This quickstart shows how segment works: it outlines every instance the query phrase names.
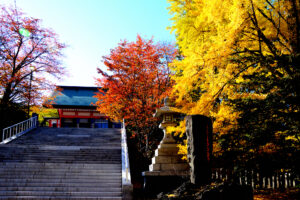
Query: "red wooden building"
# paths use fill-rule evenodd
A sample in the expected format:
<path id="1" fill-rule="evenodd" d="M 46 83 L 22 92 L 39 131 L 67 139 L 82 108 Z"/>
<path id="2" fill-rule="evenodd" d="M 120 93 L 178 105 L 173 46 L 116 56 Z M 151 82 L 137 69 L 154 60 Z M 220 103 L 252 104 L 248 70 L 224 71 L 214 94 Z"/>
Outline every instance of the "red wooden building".
<path id="1" fill-rule="evenodd" d="M 98 87 L 67 86 L 58 86 L 58 89 L 53 92 L 52 97 L 54 97 L 54 101 L 50 103 L 54 108 L 58 109 L 59 118 L 48 119 L 49 125 L 51 127 L 70 127 L 99 128 L 121 128 L 121 123 L 111 121 L 108 117 L 96 110 L 96 106 L 93 105 L 97 100 L 94 96 L 98 91 Z"/>

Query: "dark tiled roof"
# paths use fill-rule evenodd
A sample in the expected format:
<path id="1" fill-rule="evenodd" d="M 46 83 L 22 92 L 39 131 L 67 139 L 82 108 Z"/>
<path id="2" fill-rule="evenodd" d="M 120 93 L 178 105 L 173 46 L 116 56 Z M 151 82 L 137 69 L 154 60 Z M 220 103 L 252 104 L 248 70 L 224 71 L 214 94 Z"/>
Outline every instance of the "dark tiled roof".
<path id="1" fill-rule="evenodd" d="M 64 107 L 73 106 L 88 107 L 93 106 L 92 103 L 96 103 L 97 99 L 93 96 L 98 92 L 98 88 L 96 87 L 92 87 L 72 86 L 58 86 L 58 89 L 59 87 L 61 91 L 59 91 L 55 90 L 51 97 L 55 96 L 53 107 Z"/>

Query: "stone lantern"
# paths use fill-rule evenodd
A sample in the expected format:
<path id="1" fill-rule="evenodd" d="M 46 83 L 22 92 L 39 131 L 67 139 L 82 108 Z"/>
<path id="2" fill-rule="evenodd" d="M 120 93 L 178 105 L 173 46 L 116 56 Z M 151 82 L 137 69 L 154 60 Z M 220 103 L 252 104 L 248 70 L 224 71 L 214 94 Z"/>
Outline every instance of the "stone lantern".
<path id="1" fill-rule="evenodd" d="M 154 117 L 161 117 L 162 115 L 163 120 L 161 124 L 160 123 L 160 128 L 163 129 L 164 129 L 169 126 L 176 126 L 177 124 L 177 120 L 180 116 L 180 113 L 176 112 L 174 107 L 171 107 L 171 103 L 168 97 L 166 97 L 164 101 L 164 106 L 156 110 L 156 112 L 154 115 Z"/>
<path id="2" fill-rule="evenodd" d="M 152 159 L 152 163 L 149 167 L 149 171 L 143 172 L 143 176 L 145 177 L 145 187 L 147 190 L 147 186 L 152 192 L 158 191 L 162 191 L 165 187 L 166 190 L 173 186 L 180 185 L 180 184 L 184 178 L 188 177 L 190 173 L 189 172 L 190 167 L 186 160 L 182 160 L 182 155 L 178 155 L 179 148 L 176 146 L 178 145 L 172 135 L 166 133 L 166 128 L 170 126 L 176 126 L 181 119 L 181 113 L 174 111 L 177 110 L 173 107 L 171 107 L 171 103 L 168 97 L 164 100 L 164 106 L 156 110 L 154 117 L 162 117 L 163 120 L 159 127 L 163 130 L 164 136 L 158 147 L 155 151 L 155 155 Z"/>
<path id="3" fill-rule="evenodd" d="M 163 120 L 159 126 L 159 128 L 163 129 L 164 135 L 164 136 L 157 150 L 156 149 L 155 155 L 159 153 L 156 153 L 162 147 L 166 147 L 166 146 L 170 147 L 177 148 L 177 145 L 175 140 L 172 136 L 171 134 L 167 134 L 166 132 L 166 128 L 172 126 L 176 126 L 180 120 L 181 113 L 174 111 L 177 110 L 173 107 L 171 107 L 171 103 L 168 97 L 166 97 L 164 101 L 164 106 L 156 110 L 156 112 L 154 115 L 154 117 L 162 117 Z"/>

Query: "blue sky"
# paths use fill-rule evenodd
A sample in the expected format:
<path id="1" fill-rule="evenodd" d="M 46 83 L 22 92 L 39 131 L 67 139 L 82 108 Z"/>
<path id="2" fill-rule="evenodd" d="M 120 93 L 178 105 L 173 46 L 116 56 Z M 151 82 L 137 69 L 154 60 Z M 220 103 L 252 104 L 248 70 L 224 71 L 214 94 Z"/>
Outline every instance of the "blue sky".
<path id="1" fill-rule="evenodd" d="M 96 70 L 96 67 L 105 68 L 102 62 L 102 56 L 108 55 L 111 49 L 117 46 L 121 40 L 126 39 L 133 42 L 138 34 L 149 39 L 153 36 L 155 41 L 160 41 L 175 42 L 175 37 L 167 28 L 171 23 L 167 8 L 169 5 L 166 0 L 15 0 L 18 7 L 29 16 L 41 19 L 43 27 L 52 28 L 59 36 L 60 41 L 67 44 L 68 48 L 64 51 L 65 57 L 63 60 L 64 65 L 70 74 L 63 80 L 56 84 L 67 85 L 91 86 L 95 85 L 94 77 L 99 77 Z M 0 4 L 10 5 L 14 5 L 14 0 L 0 0 Z"/>

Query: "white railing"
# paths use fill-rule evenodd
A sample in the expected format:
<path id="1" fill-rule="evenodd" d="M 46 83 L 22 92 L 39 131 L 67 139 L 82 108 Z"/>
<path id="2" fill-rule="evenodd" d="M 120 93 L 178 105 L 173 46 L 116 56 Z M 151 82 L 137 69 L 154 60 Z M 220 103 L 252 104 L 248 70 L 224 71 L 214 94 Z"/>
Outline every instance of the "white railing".
<path id="1" fill-rule="evenodd" d="M 37 116 L 31 118 L 16 124 L 11 126 L 4 129 L 3 128 L 2 136 L 2 140 L 0 144 L 5 144 L 24 134 L 37 127 L 37 120 L 38 120 Z"/>
<path id="2" fill-rule="evenodd" d="M 122 184 L 123 196 L 126 195 L 125 196 L 132 192 L 132 188 L 130 170 L 129 160 L 127 142 L 126 133 L 126 129 L 124 119 L 123 121 L 121 134 L 122 152 Z M 125 194 L 126 192 L 128 194 Z"/>

